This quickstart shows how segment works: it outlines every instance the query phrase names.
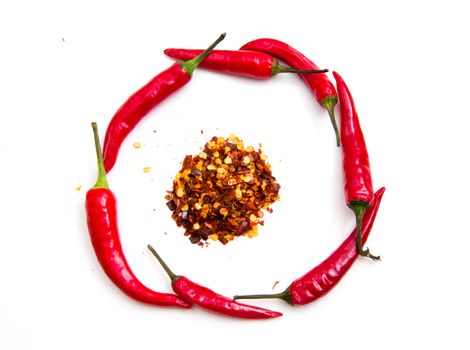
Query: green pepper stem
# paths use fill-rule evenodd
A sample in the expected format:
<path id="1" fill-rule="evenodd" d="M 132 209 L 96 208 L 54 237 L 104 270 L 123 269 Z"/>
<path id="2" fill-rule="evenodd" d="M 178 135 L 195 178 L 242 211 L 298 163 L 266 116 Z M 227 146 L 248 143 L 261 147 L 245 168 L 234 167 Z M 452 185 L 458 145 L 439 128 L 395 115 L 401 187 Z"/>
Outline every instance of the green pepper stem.
<path id="1" fill-rule="evenodd" d="M 326 69 L 310 70 L 303 70 L 291 68 L 291 67 L 280 64 L 278 60 L 276 58 L 271 69 L 271 76 L 278 75 L 276 74 L 283 73 L 288 73 L 307 74 L 311 74 L 326 73 L 330 70 Z"/>
<path id="2" fill-rule="evenodd" d="M 159 262 L 165 271 L 168 275 L 172 283 L 176 282 L 176 281 L 180 276 L 177 275 L 171 271 L 171 270 L 165 262 L 159 255 L 153 247 L 149 244 L 148 243 L 147 247 L 150 251 L 155 257 Z"/>
<path id="3" fill-rule="evenodd" d="M 240 299 L 280 299 L 286 302 L 291 305 L 293 305 L 293 304 L 290 291 L 290 285 L 287 289 L 282 292 L 274 294 L 263 294 L 241 295 L 236 295 L 232 298 L 235 300 Z"/>
<path id="4" fill-rule="evenodd" d="M 323 99 L 322 104 L 327 110 L 336 136 L 336 143 L 339 148 L 340 146 L 340 136 L 335 117 L 334 112 L 335 105 L 336 105 L 338 100 L 336 96 L 334 95 L 329 95 Z"/>
<path id="5" fill-rule="evenodd" d="M 222 33 L 217 40 L 212 43 L 209 47 L 200 54 L 197 56 L 187 61 L 183 61 L 179 62 L 182 68 L 183 68 L 191 77 L 193 72 L 197 67 L 210 53 L 225 37 L 227 33 Z"/>
<path id="6" fill-rule="evenodd" d="M 367 257 L 375 261 L 380 260 L 380 256 L 376 256 L 371 254 L 368 248 L 364 249 L 362 239 L 362 226 L 363 218 L 368 206 L 366 202 L 360 201 L 352 202 L 349 206 L 353 211 L 355 215 L 356 219 L 356 248 L 358 252 L 361 256 Z"/>
<path id="7" fill-rule="evenodd" d="M 98 175 L 97 180 L 95 184 L 92 188 L 96 189 L 97 188 L 102 188 L 109 189 L 108 182 L 107 183 L 106 173 L 104 165 L 104 163 L 99 137 L 97 124 L 96 122 L 92 122 L 92 126 L 93 130 L 95 146 L 96 153 L 98 166 Z"/>

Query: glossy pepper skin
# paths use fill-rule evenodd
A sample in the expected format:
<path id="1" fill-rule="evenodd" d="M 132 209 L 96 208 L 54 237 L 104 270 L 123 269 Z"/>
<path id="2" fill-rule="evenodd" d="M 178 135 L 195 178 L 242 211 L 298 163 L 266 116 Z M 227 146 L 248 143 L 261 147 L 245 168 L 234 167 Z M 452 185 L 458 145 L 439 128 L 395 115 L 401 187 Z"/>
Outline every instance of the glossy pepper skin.
<path id="1" fill-rule="evenodd" d="M 199 56 L 187 62 L 179 62 L 172 65 L 167 69 L 157 75 L 146 84 L 130 96 L 112 117 L 105 135 L 103 150 L 105 169 L 107 173 L 114 167 L 121 145 L 128 135 L 145 116 L 157 105 L 188 83 L 191 79 L 192 74 L 194 70 L 210 51 L 226 36 L 224 32 L 214 43 Z"/>
<path id="2" fill-rule="evenodd" d="M 189 82 L 191 77 L 178 62 L 170 67 L 157 75 L 146 84 L 128 98 L 124 103 L 117 111 L 111 120 L 107 129 L 104 140 L 103 153 L 106 172 L 109 172 L 115 164 L 121 146 L 126 137 L 147 114 L 151 110 L 162 101 L 181 88 Z"/>
<path id="3" fill-rule="evenodd" d="M 370 257 L 375 260 L 379 260 L 379 258 L 369 253 L 368 249 L 364 250 L 361 240 L 361 221 L 365 211 L 373 197 L 374 192 L 368 152 L 364 137 L 351 93 L 343 79 L 337 72 L 333 72 L 337 85 L 339 99 L 341 122 L 341 127 L 340 132 L 343 157 L 343 167 L 344 189 L 345 197 L 347 205 L 353 210 L 356 216 L 357 226 L 357 249 L 361 255 Z"/>
<path id="4" fill-rule="evenodd" d="M 180 276 L 173 284 L 173 290 L 179 295 L 189 302 L 209 310 L 234 317 L 252 319 L 262 319 L 282 316 L 282 313 L 269 310 L 250 305 L 239 303 L 229 298 L 219 294 L 190 280 L 183 276 Z"/>
<path id="5" fill-rule="evenodd" d="M 292 282 L 286 290 L 277 294 L 244 295 L 234 296 L 234 299 L 250 299 L 273 298 L 281 299 L 292 305 L 303 305 L 312 302 L 328 293 L 332 288 L 336 286 L 345 275 L 359 255 L 355 245 L 356 231 L 355 229 L 346 239 L 331 255 L 318 265 L 304 275 Z M 362 236 L 364 243 L 369 235 L 376 217 L 385 189 L 383 186 L 375 194 L 364 216 Z"/>
<path id="6" fill-rule="evenodd" d="M 312 302 L 330 291 L 345 275 L 359 255 L 357 251 L 355 242 L 356 232 L 354 229 L 344 242 L 326 259 L 321 264 L 293 282 L 290 287 L 290 291 L 292 304 L 296 304 L 300 305 Z M 368 238 L 377 214 L 385 189 L 383 186 L 376 193 L 364 217 L 363 230 L 363 234 L 362 238 L 365 243 Z"/>
<path id="7" fill-rule="evenodd" d="M 175 275 L 169 268 L 152 246 L 148 244 L 148 248 L 160 263 L 169 276 L 172 282 L 172 289 L 181 297 L 189 302 L 211 311 L 232 317 L 250 319 L 265 319 L 282 316 L 282 313 L 250 305 L 239 303 L 229 298 L 219 294 L 208 288 L 200 285 L 183 276 Z"/>
<path id="8" fill-rule="evenodd" d="M 148 288 L 140 282 L 131 269 L 126 259 L 121 245 L 117 221 L 117 206 L 116 199 L 112 191 L 108 187 L 102 161 L 99 160 L 99 174 L 97 184 L 87 192 L 85 205 L 87 217 L 87 222 L 90 238 L 97 258 L 101 266 L 108 277 L 119 289 L 133 299 L 144 303 L 162 306 L 175 306 L 185 308 L 190 308 L 191 304 L 179 297 L 173 294 L 156 292 Z M 97 136 L 97 131 L 95 131 L 95 143 L 97 147 L 97 154 L 101 153 Z M 96 124 L 94 124 L 94 131 L 96 128 Z M 98 159 L 102 158 L 98 154 Z"/>
<path id="9" fill-rule="evenodd" d="M 205 68 L 210 70 L 227 74 L 242 76 L 257 79 L 268 79 L 279 73 L 303 73 L 308 74 L 315 73 L 323 73 L 329 70 L 311 70 L 310 72 L 303 70 L 296 70 L 286 66 L 281 65 L 277 59 L 263 52 L 227 50 L 214 50 L 201 62 L 200 67 Z M 190 60 L 203 52 L 199 49 L 183 49 L 171 48 L 164 51 L 167 56 L 180 60 Z"/>
<path id="10" fill-rule="evenodd" d="M 286 63 L 291 67 L 295 69 L 319 69 L 319 67 L 312 61 L 299 51 L 286 43 L 275 39 L 267 38 L 261 38 L 249 42 L 242 46 L 239 50 L 249 50 L 263 52 L 268 54 Z M 339 134 L 334 115 L 334 109 L 338 99 L 335 87 L 326 74 L 300 74 L 300 76 L 313 94 L 320 105 L 327 109 L 332 124 L 336 134 L 336 141 L 338 146 L 340 145 Z"/>
<path id="11" fill-rule="evenodd" d="M 343 158 L 344 191 L 347 204 L 358 200 L 369 204 L 372 199 L 374 193 L 368 152 L 365 140 L 360 124 L 352 96 L 347 86 L 342 78 L 337 72 L 332 72 L 336 80 L 340 104 L 340 130 Z"/>

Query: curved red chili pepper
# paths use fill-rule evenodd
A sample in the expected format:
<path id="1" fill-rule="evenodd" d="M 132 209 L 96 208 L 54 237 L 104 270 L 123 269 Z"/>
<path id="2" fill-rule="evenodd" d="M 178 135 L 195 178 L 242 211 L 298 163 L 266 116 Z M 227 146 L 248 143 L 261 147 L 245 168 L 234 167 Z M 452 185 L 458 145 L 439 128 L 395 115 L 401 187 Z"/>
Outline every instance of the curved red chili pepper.
<path id="1" fill-rule="evenodd" d="M 190 308 L 191 304 L 179 297 L 173 294 L 155 292 L 142 284 L 134 274 L 128 264 L 122 249 L 120 241 L 117 220 L 116 198 L 111 190 L 109 190 L 106 178 L 98 136 L 96 123 L 93 123 L 96 150 L 98 159 L 98 166 L 99 170 L 97 183 L 87 192 L 86 199 L 86 204 L 87 222 L 90 236 L 95 253 L 100 264 L 106 274 L 112 282 L 126 294 L 132 298 L 144 303 L 162 306 L 176 306 L 186 308 Z"/>
<path id="2" fill-rule="evenodd" d="M 341 117 L 341 138 L 343 158 L 343 169 L 344 187 L 346 202 L 350 208 L 354 211 L 356 217 L 357 239 L 356 237 L 357 248 L 360 255 L 369 257 L 379 261 L 380 257 L 372 255 L 369 250 L 363 248 L 363 243 L 361 239 L 362 218 L 373 197 L 373 186 L 368 153 L 366 144 L 352 96 L 346 84 L 342 78 L 337 72 L 333 72 L 337 85 Z"/>
<path id="3" fill-rule="evenodd" d="M 282 313 L 250 305 L 239 303 L 229 298 L 219 294 L 206 287 L 200 285 L 192 281 L 185 277 L 174 274 L 152 246 L 149 243 L 148 248 L 160 263 L 172 281 L 172 288 L 177 294 L 189 302 L 200 306 L 206 309 L 229 316 L 234 317 L 252 319 L 264 319 L 282 316 Z"/>
<path id="4" fill-rule="evenodd" d="M 277 294 L 241 295 L 234 296 L 234 299 L 248 299 L 277 298 L 285 301 L 292 305 L 302 305 L 312 302 L 327 293 L 343 278 L 358 256 L 359 255 L 355 245 L 356 231 L 355 229 L 338 248 L 326 259 L 314 268 L 301 277 L 292 282 L 286 290 Z M 385 189 L 383 186 L 375 194 L 364 216 L 363 225 L 362 238 L 365 243 L 374 223 Z"/>
<path id="5" fill-rule="evenodd" d="M 223 73 L 248 77 L 258 79 L 267 79 L 279 73 L 302 73 L 306 74 L 317 73 L 324 73 L 329 71 L 327 69 L 305 70 L 299 70 L 280 64 L 278 60 L 271 56 L 263 52 L 249 51 L 214 50 L 201 62 L 200 67 Z M 171 48 L 164 50 L 164 53 L 170 57 L 184 61 L 189 60 L 201 54 L 204 50 L 196 49 L 181 49 Z"/>
<path id="6" fill-rule="evenodd" d="M 242 50 L 260 51 L 271 55 L 278 59 L 285 62 L 294 69 L 320 69 L 317 65 L 296 49 L 281 41 L 275 39 L 265 38 L 261 38 L 247 43 L 240 48 Z M 337 102 L 337 96 L 335 88 L 329 79 L 326 74 L 299 74 L 322 107 L 327 108 L 336 136 L 337 147 L 340 145 L 339 133 L 334 114 L 334 109 Z"/>
<path id="7" fill-rule="evenodd" d="M 159 103 L 175 92 L 190 81 L 193 72 L 200 63 L 206 56 L 218 43 L 224 39 L 226 33 L 224 33 L 200 55 L 189 61 L 176 63 L 153 78 L 145 85 L 129 97 L 127 101 L 119 108 L 111 120 L 105 135 L 103 150 L 105 169 L 107 173 L 112 169 L 116 161 L 121 144 L 128 135 L 145 115 Z"/>

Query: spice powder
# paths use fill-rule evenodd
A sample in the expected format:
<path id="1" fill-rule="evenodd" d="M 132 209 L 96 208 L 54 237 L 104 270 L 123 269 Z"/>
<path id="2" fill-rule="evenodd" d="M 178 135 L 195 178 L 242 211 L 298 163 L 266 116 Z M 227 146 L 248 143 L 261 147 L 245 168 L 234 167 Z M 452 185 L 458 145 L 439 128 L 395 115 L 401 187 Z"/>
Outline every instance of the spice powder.
<path id="1" fill-rule="evenodd" d="M 251 238 L 258 234 L 258 224 L 264 225 L 263 210 L 273 211 L 269 206 L 279 199 L 280 186 L 272 175 L 271 166 L 266 162 L 267 157 L 261 150 L 255 151 L 252 146 L 245 147 L 242 141 L 234 135 L 230 135 L 227 139 L 220 137 L 214 137 L 207 143 L 199 154 L 194 156 L 188 154 L 183 160 L 181 170 L 177 173 L 173 183 L 173 188 L 166 197 L 168 207 L 172 212 L 172 218 L 176 221 L 177 225 L 185 229 L 185 234 L 193 244 L 210 239 L 225 244 L 237 237 L 243 235 Z"/>

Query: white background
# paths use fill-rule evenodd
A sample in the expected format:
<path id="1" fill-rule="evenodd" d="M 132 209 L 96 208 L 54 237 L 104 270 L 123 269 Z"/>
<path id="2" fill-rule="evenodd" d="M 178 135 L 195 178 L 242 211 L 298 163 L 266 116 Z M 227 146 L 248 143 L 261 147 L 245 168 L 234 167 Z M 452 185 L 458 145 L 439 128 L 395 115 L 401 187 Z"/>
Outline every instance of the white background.
<path id="1" fill-rule="evenodd" d="M 468 86 L 470 57 L 467 50 L 469 27 L 464 1 L 397 1 L 389 3 L 361 1 L 286 2 L 264 1 L 213 2 L 180 0 L 176 2 L 148 1 L 3 1 L 0 6 L 0 273 L 0 349 L 121 349 L 185 347 L 194 349 L 287 348 L 349 349 L 418 347 L 469 349 L 468 326 L 470 311 L 468 265 L 469 227 Z M 266 321 L 246 321 L 219 316 L 195 307 L 191 311 L 147 306 L 128 299 L 107 280 L 98 264 L 90 243 L 85 221 L 84 197 L 97 175 L 90 121 L 97 121 L 102 138 L 110 118 L 129 95 L 173 62 L 161 52 L 168 47 L 205 48 L 222 32 L 228 32 L 219 49 L 237 49 L 246 42 L 263 36 L 287 41 L 323 67 L 338 71 L 348 84 L 355 99 L 369 150 L 375 186 L 387 188 L 368 246 L 383 258 L 379 264 L 360 259 L 332 292 L 311 305 L 292 307 L 278 300 L 262 300 L 255 304 L 285 313 L 283 317 Z M 135 273 L 150 287 L 160 291 L 172 291 L 167 277 L 145 248 L 151 242 L 175 271 L 228 296 L 244 293 L 282 291 L 289 283 L 324 259 L 353 228 L 355 219 L 343 200 L 340 150 L 336 148 L 329 119 L 299 78 L 283 74 L 264 82 L 221 75 L 199 69 L 190 83 L 151 112 L 124 142 L 118 162 L 107 178 L 119 202 L 119 221 L 124 249 Z M 195 153 L 211 136 L 226 136 L 234 132 L 249 145 L 261 144 L 282 187 L 281 196 L 256 239 L 240 238 L 225 246 L 213 243 L 205 249 L 190 244 L 171 219 L 163 197 L 186 154 Z M 139 151 L 131 146 L 136 140 L 143 145 Z"/>

